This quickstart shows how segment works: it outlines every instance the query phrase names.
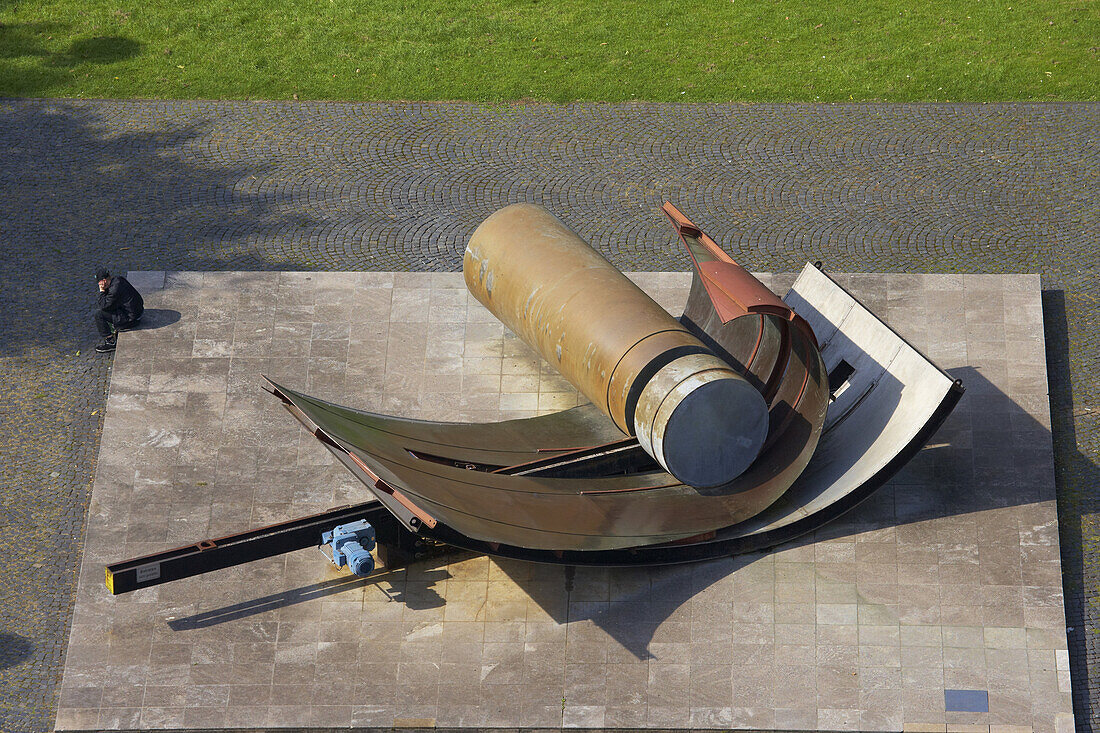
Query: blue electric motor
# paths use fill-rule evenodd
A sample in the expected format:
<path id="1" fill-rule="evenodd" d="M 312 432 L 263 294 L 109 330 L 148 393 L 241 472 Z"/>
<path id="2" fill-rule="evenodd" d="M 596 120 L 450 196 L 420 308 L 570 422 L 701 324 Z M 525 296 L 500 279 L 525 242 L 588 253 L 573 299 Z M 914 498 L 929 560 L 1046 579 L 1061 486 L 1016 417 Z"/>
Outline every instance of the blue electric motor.
<path id="1" fill-rule="evenodd" d="M 371 524 L 365 520 L 357 521 L 335 527 L 331 532 L 323 532 L 322 543 L 331 545 L 333 563 L 338 567 L 342 567 L 346 564 L 352 573 L 364 578 L 374 570 L 374 560 L 370 552 L 376 547 L 375 531 Z"/>

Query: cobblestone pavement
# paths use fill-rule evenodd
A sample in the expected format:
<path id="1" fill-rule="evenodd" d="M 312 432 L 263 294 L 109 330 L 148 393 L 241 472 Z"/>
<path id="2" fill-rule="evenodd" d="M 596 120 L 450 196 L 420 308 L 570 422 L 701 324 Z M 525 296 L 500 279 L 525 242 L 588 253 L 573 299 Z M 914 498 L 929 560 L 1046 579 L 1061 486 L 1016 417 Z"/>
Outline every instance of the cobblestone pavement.
<path id="1" fill-rule="evenodd" d="M 1100 104 L 988 105 L 716 106 L 612 105 L 479 107 L 457 104 L 309 104 L 12 100 L 0 102 L 0 308 L 4 355 L 0 363 L 0 507 L 0 731 L 38 731 L 51 729 L 111 358 L 96 356 L 90 318 L 94 266 L 147 270 L 457 270 L 465 240 L 482 218 L 505 203 L 530 200 L 549 207 L 624 270 L 682 270 L 688 267 L 656 209 L 670 199 L 702 225 L 743 264 L 755 270 L 792 270 L 818 258 L 834 271 L 965 272 L 1042 272 L 1043 280 L 1070 651 L 1078 725 L 1087 730 L 1100 713 L 1100 337 L 1096 336 L 1100 311 Z"/>

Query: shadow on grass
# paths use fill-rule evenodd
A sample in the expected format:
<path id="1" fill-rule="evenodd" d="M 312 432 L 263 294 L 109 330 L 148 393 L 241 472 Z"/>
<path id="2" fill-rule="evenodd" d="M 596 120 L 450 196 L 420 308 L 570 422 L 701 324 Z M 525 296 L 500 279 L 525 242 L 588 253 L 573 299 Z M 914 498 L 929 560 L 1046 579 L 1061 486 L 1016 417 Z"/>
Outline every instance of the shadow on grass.
<path id="1" fill-rule="evenodd" d="M 91 38 L 79 39 L 73 42 L 65 54 L 56 54 L 50 57 L 51 64 L 67 67 L 83 63 L 106 64 L 114 63 L 128 59 L 140 53 L 143 44 L 132 39 L 120 36 L 99 36 Z"/>
<path id="2" fill-rule="evenodd" d="M 53 54 L 44 47 L 43 40 L 48 40 L 52 34 L 62 32 L 69 26 L 56 22 L 37 22 L 33 23 L 0 24 L 0 59 L 9 59 L 23 57 L 36 57 L 42 59 L 48 58 Z"/>
<path id="3" fill-rule="evenodd" d="M 74 40 L 65 51 L 52 51 L 46 44 L 54 35 L 65 33 L 69 26 L 55 22 L 37 22 L 39 23 L 0 24 L 0 95 L 17 96 L 30 96 L 69 83 L 76 69 L 84 64 L 107 65 L 127 60 L 140 54 L 143 44 L 125 36 L 96 36 Z"/>

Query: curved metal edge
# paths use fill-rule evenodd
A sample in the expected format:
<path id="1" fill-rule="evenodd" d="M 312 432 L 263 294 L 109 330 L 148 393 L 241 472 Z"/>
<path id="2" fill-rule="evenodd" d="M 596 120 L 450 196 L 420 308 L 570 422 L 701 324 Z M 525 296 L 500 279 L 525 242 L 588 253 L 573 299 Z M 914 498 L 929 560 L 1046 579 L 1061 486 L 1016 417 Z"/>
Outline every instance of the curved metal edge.
<path id="1" fill-rule="evenodd" d="M 562 551 L 533 550 L 470 539 L 441 524 L 430 530 L 421 530 L 420 535 L 458 547 L 490 555 L 539 563 L 587 566 L 626 566 L 679 564 L 763 551 L 795 539 L 831 522 L 860 504 L 880 488 L 923 448 L 954 409 L 965 390 L 959 380 L 954 380 L 944 398 L 928 420 L 905 447 L 872 477 L 837 501 L 824 507 L 816 513 L 771 531 L 728 539 L 710 538 L 694 543 L 686 542 L 622 550 Z"/>
<path id="2" fill-rule="evenodd" d="M 895 336 L 932 366 L 938 370 L 941 374 L 959 384 L 959 382 L 946 371 L 940 367 L 922 351 L 901 334 L 884 321 L 879 319 Z M 820 261 L 812 263 L 812 267 L 817 270 L 825 277 L 836 287 L 858 303 L 861 303 L 858 298 L 842 285 L 826 271 Z M 807 326 L 812 331 L 807 321 Z"/>

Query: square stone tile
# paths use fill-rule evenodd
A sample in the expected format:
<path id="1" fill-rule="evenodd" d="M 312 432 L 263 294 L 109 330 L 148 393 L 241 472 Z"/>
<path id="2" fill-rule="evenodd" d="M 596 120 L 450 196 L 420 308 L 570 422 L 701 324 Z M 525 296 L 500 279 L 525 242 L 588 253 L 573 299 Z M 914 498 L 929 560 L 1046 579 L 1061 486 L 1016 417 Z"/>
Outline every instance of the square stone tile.
<path id="1" fill-rule="evenodd" d="M 355 406 L 418 418 L 491 420 L 573 407 L 583 398 L 465 292 L 460 273 L 135 273 L 152 308 L 179 310 L 180 320 L 127 334 L 115 359 L 56 729 L 406 726 L 948 730 L 1060 730 L 1072 725 L 1038 277 L 865 274 L 842 278 L 871 308 L 967 384 L 967 393 L 943 428 L 899 475 L 839 522 L 771 552 L 672 568 L 567 569 L 464 555 L 359 580 L 337 571 L 313 549 L 113 598 L 102 587 L 102 564 L 366 499 L 365 491 L 261 390 L 261 374 Z M 636 273 L 631 276 L 674 314 L 683 306 L 691 279 L 688 273 Z M 989 693 L 990 711 L 981 720 L 945 710 L 944 689 L 982 689 Z M 765 278 L 786 287 L 792 275 Z"/>

